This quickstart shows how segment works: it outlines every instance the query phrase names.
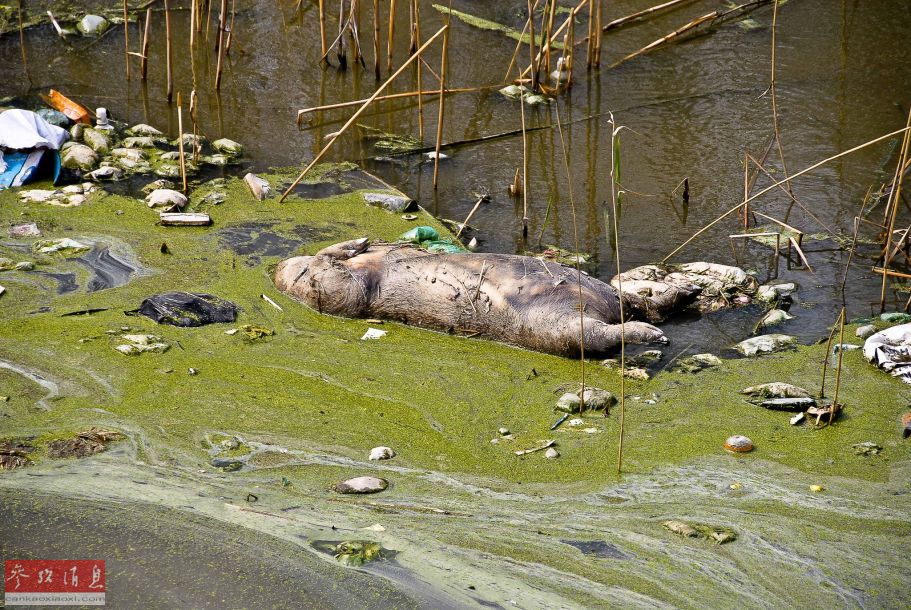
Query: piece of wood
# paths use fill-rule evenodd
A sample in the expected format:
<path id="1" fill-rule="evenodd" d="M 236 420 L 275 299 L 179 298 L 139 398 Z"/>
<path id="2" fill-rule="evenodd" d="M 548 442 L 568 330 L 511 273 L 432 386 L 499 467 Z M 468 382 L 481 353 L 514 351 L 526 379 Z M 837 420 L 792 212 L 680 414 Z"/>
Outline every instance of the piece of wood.
<path id="1" fill-rule="evenodd" d="M 178 213 L 160 212 L 160 222 L 161 226 L 207 226 L 211 224 L 211 219 L 209 215 L 205 213 Z"/>

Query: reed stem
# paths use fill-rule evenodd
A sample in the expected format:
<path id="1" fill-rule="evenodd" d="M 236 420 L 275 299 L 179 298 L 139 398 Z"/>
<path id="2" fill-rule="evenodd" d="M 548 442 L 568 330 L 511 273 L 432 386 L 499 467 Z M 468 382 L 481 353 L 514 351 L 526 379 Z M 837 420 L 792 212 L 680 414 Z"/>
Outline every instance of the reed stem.
<path id="1" fill-rule="evenodd" d="M 446 85 L 448 58 L 449 22 L 447 18 L 446 29 L 443 36 L 441 58 L 440 87 L 439 109 L 437 126 L 436 141 L 434 164 L 433 187 L 435 190 L 438 185 L 440 156 L 440 152 L 442 141 L 444 118 Z"/>
<path id="2" fill-rule="evenodd" d="M 166 61 L 167 93 L 167 100 L 170 105 L 173 95 L 172 63 L 171 48 L 171 38 L 170 15 L 169 0 L 164 0 L 165 21 L 166 29 Z"/>
<path id="3" fill-rule="evenodd" d="M 129 44 L 129 26 L 128 13 L 127 0 L 123 0 L 122 7 L 124 26 L 124 49 L 125 65 L 126 79 L 130 80 L 131 76 L 130 71 Z"/>
<path id="4" fill-rule="evenodd" d="M 150 28 L 152 12 L 152 8 L 147 8 L 142 41 L 142 46 L 140 67 L 141 79 L 143 81 L 147 80 L 147 72 L 150 32 Z"/>
<path id="5" fill-rule="evenodd" d="M 339 131 L 334 134 L 331 139 L 300 174 L 279 199 L 280 204 L 300 182 L 308 172 L 312 169 L 339 138 L 386 88 L 397 77 L 416 59 L 420 57 L 421 53 L 428 47 L 441 35 L 447 31 L 448 26 L 444 25 L 407 60 L 399 69 L 394 72 L 352 116 Z"/>

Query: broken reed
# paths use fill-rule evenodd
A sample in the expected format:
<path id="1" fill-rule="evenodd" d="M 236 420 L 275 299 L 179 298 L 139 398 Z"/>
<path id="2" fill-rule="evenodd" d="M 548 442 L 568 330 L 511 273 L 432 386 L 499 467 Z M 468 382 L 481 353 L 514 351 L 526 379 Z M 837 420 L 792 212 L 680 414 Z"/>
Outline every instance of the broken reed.
<path id="1" fill-rule="evenodd" d="M 224 51 L 226 19 L 227 17 L 227 0 L 221 0 L 219 20 L 219 28 L 217 44 L 217 63 L 215 81 L 215 90 L 219 91 L 220 89 Z"/>
<path id="2" fill-rule="evenodd" d="M 573 228 L 575 254 L 575 261 L 579 301 L 580 343 L 580 374 L 581 378 L 580 405 L 580 413 L 585 407 L 585 339 L 584 312 L 585 310 L 583 296 L 581 262 L 579 256 L 580 248 L 577 217 L 572 186 L 573 181 L 571 170 L 571 165 L 558 104 L 554 105 L 557 119 L 557 123 L 567 181 L 567 192 L 570 204 Z M 621 307 L 621 319 L 622 317 L 622 305 Z"/>
<path id="3" fill-rule="evenodd" d="M 31 81 L 28 70 L 28 65 L 25 41 L 24 27 L 22 13 L 22 0 L 18 0 L 17 10 L 18 18 L 18 24 L 20 44 L 22 62 L 23 64 L 23 68 L 30 82 Z"/>
<path id="4" fill-rule="evenodd" d="M 179 91 L 177 95 L 178 119 L 178 128 L 179 134 L 178 143 L 180 167 L 182 182 L 182 192 L 186 195 L 188 190 L 185 158 L 183 122 L 182 105 L 181 95 Z"/>
<path id="5" fill-rule="evenodd" d="M 308 172 L 312 169 L 339 138 L 386 88 L 414 61 L 420 58 L 422 53 L 439 37 L 448 30 L 448 26 L 444 25 L 413 54 L 399 69 L 395 71 L 349 119 L 341 129 L 333 134 L 330 140 L 308 165 L 288 188 L 279 199 L 280 204 L 300 182 Z"/>
<path id="6" fill-rule="evenodd" d="M 140 67 L 141 80 L 147 80 L 147 73 L 150 32 L 150 28 L 152 12 L 152 8 L 147 8 L 142 41 L 142 45 Z"/>
<path id="7" fill-rule="evenodd" d="M 129 46 L 129 25 L 127 0 L 123 0 L 122 7 L 124 26 L 124 49 L 125 65 L 126 79 L 130 80 L 131 76 L 130 71 Z"/>
<path id="8" fill-rule="evenodd" d="M 443 35 L 441 58 L 441 68 L 439 84 L 439 106 L 436 137 L 434 165 L 433 180 L 433 187 L 435 190 L 438 186 L 439 168 L 442 140 L 445 106 L 446 84 L 448 57 L 449 27 L 450 23 L 448 18 L 446 24 L 446 29 Z"/>
<path id="9" fill-rule="evenodd" d="M 893 179 L 892 186 L 886 208 L 886 213 L 888 217 L 888 226 L 886 234 L 886 246 L 883 261 L 883 269 L 880 307 L 881 311 L 885 311 L 885 303 L 887 286 L 889 274 L 889 266 L 891 262 L 893 232 L 899 206 L 905 167 L 908 163 L 909 149 L 911 142 L 911 131 L 908 131 L 911 126 L 911 110 L 909 110 L 905 131 Z"/>
<path id="10" fill-rule="evenodd" d="M 617 137 L 620 130 L 616 125 L 612 112 L 610 113 L 611 141 L 610 140 L 611 160 L 609 176 L 610 182 L 614 245 L 617 275 L 617 295 L 623 295 L 622 286 L 620 252 L 619 225 L 619 200 L 618 191 L 620 179 L 619 175 L 620 161 L 619 156 L 620 146 Z M 620 413 L 618 447 L 617 472 L 619 476 L 622 472 L 622 462 L 624 442 L 625 420 L 625 315 L 623 299 L 619 298 L 619 305 L 621 336 L 620 365 L 620 386 L 619 399 Z"/>
<path id="11" fill-rule="evenodd" d="M 170 10 L 169 5 L 169 0 L 164 0 L 165 21 L 166 29 L 166 66 L 167 90 L 166 92 L 168 104 L 172 101 L 173 92 L 172 71 L 171 44 Z"/>

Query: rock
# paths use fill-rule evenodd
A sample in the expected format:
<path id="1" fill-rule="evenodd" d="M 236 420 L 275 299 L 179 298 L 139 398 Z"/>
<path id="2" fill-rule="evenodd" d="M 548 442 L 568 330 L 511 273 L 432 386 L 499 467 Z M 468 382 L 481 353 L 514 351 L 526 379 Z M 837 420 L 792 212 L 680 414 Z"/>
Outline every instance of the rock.
<path id="1" fill-rule="evenodd" d="M 739 352 L 748 357 L 755 356 L 759 354 L 776 352 L 787 348 L 791 346 L 796 342 L 796 338 L 792 336 L 780 334 L 771 334 L 754 337 L 738 343 L 735 347 Z"/>
<path id="2" fill-rule="evenodd" d="M 142 192 L 148 194 L 158 189 L 174 189 L 176 185 L 172 182 L 164 179 L 160 179 L 152 182 L 146 185 L 142 188 Z"/>
<path id="3" fill-rule="evenodd" d="M 95 181 L 117 181 L 123 179 L 124 175 L 123 169 L 113 166 L 104 166 L 88 173 L 85 177 Z"/>
<path id="4" fill-rule="evenodd" d="M 747 387 L 740 391 L 741 394 L 750 395 L 755 397 L 764 399 L 775 398 L 803 398 L 811 396 L 809 391 L 805 389 L 791 384 L 779 382 L 773 382 Z"/>
<path id="5" fill-rule="evenodd" d="M 587 409 L 596 410 L 608 410 L 617 402 L 617 398 L 609 391 L 594 387 L 590 388 L 586 388 L 582 395 L 582 401 Z"/>
<path id="6" fill-rule="evenodd" d="M 75 194 L 69 195 L 66 199 L 66 206 L 73 207 L 78 206 L 85 202 L 86 200 L 85 196 L 81 194 Z"/>
<path id="7" fill-rule="evenodd" d="M 103 17 L 89 14 L 83 17 L 76 25 L 77 30 L 84 36 L 96 37 L 101 35 L 110 27 L 110 23 Z"/>
<path id="8" fill-rule="evenodd" d="M 759 324 L 763 328 L 776 325 L 795 318 L 787 312 L 779 309 L 772 309 L 764 315 Z"/>
<path id="9" fill-rule="evenodd" d="M 11 270 L 15 269 L 16 264 L 12 259 L 5 257 L 0 257 L 0 271 L 4 271 Z"/>
<path id="10" fill-rule="evenodd" d="M 580 411 L 581 405 L 581 399 L 577 394 L 568 392 L 562 395 L 557 401 L 556 410 L 568 413 L 575 413 Z"/>
<path id="11" fill-rule="evenodd" d="M 852 445 L 855 455 L 860 455 L 867 456 L 878 455 L 883 450 L 882 446 L 870 441 L 865 442 Z"/>
<path id="12" fill-rule="evenodd" d="M 82 185 L 67 185 L 60 190 L 65 194 L 82 194 L 84 190 Z"/>
<path id="13" fill-rule="evenodd" d="M 554 448 L 552 447 L 546 450 L 544 454 L 544 457 L 548 459 L 554 459 L 560 456 L 559 452 Z"/>
<path id="14" fill-rule="evenodd" d="M 364 193 L 364 199 L 368 204 L 377 206 L 394 213 L 401 213 L 406 211 L 412 207 L 413 202 L 410 198 L 402 196 L 379 193 Z"/>
<path id="15" fill-rule="evenodd" d="M 159 159 L 163 161 L 179 161 L 180 156 L 179 151 L 167 151 L 169 152 L 164 152 L 159 155 Z"/>
<path id="16" fill-rule="evenodd" d="M 163 163 L 154 168 L 154 173 L 159 176 L 166 178 L 177 178 L 181 176 L 181 172 L 179 164 L 173 163 Z"/>
<path id="17" fill-rule="evenodd" d="M 742 435 L 734 435 L 725 440 L 724 447 L 727 451 L 735 453 L 744 453 L 752 451 L 754 447 L 751 440 L 747 437 Z"/>
<path id="18" fill-rule="evenodd" d="M 765 409 L 796 412 L 803 412 L 808 408 L 816 405 L 816 401 L 810 397 L 797 397 L 793 398 L 776 398 L 763 401 L 759 404 Z"/>
<path id="19" fill-rule="evenodd" d="M 99 158 L 95 151 L 91 148 L 83 144 L 73 143 L 69 143 L 61 149 L 61 163 L 62 167 L 69 169 L 87 172 L 92 170 L 98 162 Z"/>
<path id="20" fill-rule="evenodd" d="M 12 226 L 8 230 L 9 236 L 13 238 L 34 237 L 40 237 L 42 234 L 40 230 L 35 222 L 31 222 Z"/>
<path id="21" fill-rule="evenodd" d="M 109 153 L 112 147 L 112 138 L 107 132 L 92 128 L 85 128 L 83 135 L 83 141 L 93 150 L 100 155 L 105 155 Z"/>
<path id="22" fill-rule="evenodd" d="M 75 123 L 70 129 L 70 137 L 72 142 L 81 142 L 84 133 L 85 124 L 81 123 Z"/>
<path id="23" fill-rule="evenodd" d="M 59 127 L 65 128 L 69 127 L 72 122 L 65 114 L 56 110 L 48 108 L 42 108 L 35 113 L 50 124 Z"/>
<path id="24" fill-rule="evenodd" d="M 627 357 L 627 364 L 637 367 L 643 368 L 660 361 L 663 357 L 663 353 L 661 350 L 654 349 L 650 350 L 647 350 L 638 355 Z"/>
<path id="25" fill-rule="evenodd" d="M 247 173 L 243 178 L 255 199 L 262 201 L 271 195 L 271 187 L 267 181 L 251 173 Z"/>
<path id="26" fill-rule="evenodd" d="M 149 208 L 163 207 L 175 209 L 181 209 L 187 205 L 188 201 L 186 196 L 176 190 L 166 189 L 156 189 L 146 196 L 145 200 Z"/>
<path id="27" fill-rule="evenodd" d="M 396 456 L 396 454 L 394 450 L 388 447 L 382 446 L 371 449 L 368 459 L 372 461 L 376 461 L 390 459 Z"/>
<path id="28" fill-rule="evenodd" d="M 226 193 L 222 192 L 215 191 L 207 194 L 200 200 L 200 203 L 208 205 L 219 205 L 223 203 L 226 199 Z"/>
<path id="29" fill-rule="evenodd" d="M 766 285 L 761 285 L 757 290 L 755 297 L 758 300 L 762 302 L 769 302 L 777 300 L 780 296 L 774 286 Z"/>
<path id="30" fill-rule="evenodd" d="M 126 130 L 126 133 L 130 136 L 161 138 L 165 135 L 161 131 L 147 124 L 138 124 Z"/>
<path id="31" fill-rule="evenodd" d="M 369 476 L 362 476 L 343 481 L 334 485 L 333 488 L 337 493 L 348 494 L 365 494 L 376 493 L 385 490 L 388 486 L 388 482 L 381 478 Z"/>
<path id="32" fill-rule="evenodd" d="M 230 157 L 223 154 L 215 154 L 211 155 L 201 156 L 201 161 L 203 164 L 222 167 L 228 165 L 230 161 Z"/>
<path id="33" fill-rule="evenodd" d="M 125 342 L 113 348 L 123 354 L 132 356 L 147 352 L 161 353 L 167 351 L 170 345 L 162 341 L 159 337 L 148 334 L 125 334 L 120 337 Z"/>
<path id="34" fill-rule="evenodd" d="M 18 271 L 30 271 L 34 270 L 35 266 L 34 262 L 28 261 L 21 261 L 15 265 L 14 269 Z"/>
<path id="35" fill-rule="evenodd" d="M 146 149 L 155 148 L 156 144 L 154 139 L 151 137 L 144 136 L 140 137 L 128 137 L 121 141 L 121 146 L 128 149 Z"/>
<path id="36" fill-rule="evenodd" d="M 706 368 L 716 367 L 722 365 L 722 360 L 713 354 L 705 353 L 703 354 L 698 354 L 682 359 L 674 366 L 674 370 L 678 370 L 689 373 L 695 373 Z"/>
<path id="37" fill-rule="evenodd" d="M 888 312 L 880 315 L 881 321 L 893 324 L 897 324 L 899 323 L 903 324 L 911 321 L 911 315 L 900 312 Z"/>
<path id="38" fill-rule="evenodd" d="M 136 148 L 114 148 L 111 152 L 111 156 L 115 159 L 129 159 L 136 162 L 143 160 L 146 155 L 142 149 Z"/>
<path id="39" fill-rule="evenodd" d="M 509 429 L 505 427 L 501 427 L 498 429 L 498 433 L 502 436 L 508 436 L 511 434 Z"/>
<path id="40" fill-rule="evenodd" d="M 212 147 L 216 152 L 235 157 L 239 156 L 243 154 L 243 146 L 239 143 L 227 138 L 222 138 L 212 142 Z"/>
<path id="41" fill-rule="evenodd" d="M 837 354 L 839 351 L 843 351 L 847 352 L 861 349 L 862 347 L 861 345 L 842 343 L 833 344 L 833 354 Z"/>
<path id="42" fill-rule="evenodd" d="M 205 144 L 206 140 L 205 136 L 192 134 L 193 133 L 184 133 L 182 137 L 174 140 L 170 143 L 174 146 L 178 146 L 181 140 L 183 141 L 183 145 L 187 154 L 192 154 L 192 152 L 197 145 L 201 146 Z"/>
<path id="43" fill-rule="evenodd" d="M 235 472 L 243 468 L 243 462 L 237 459 L 224 457 L 213 457 L 210 462 L 212 466 L 220 469 L 225 472 Z"/>
<path id="44" fill-rule="evenodd" d="M 66 251 L 67 254 L 76 254 L 90 250 L 91 246 L 79 242 L 69 238 L 64 238 L 60 239 L 38 241 L 33 244 L 33 249 L 39 253 L 45 254 Z"/>
<path id="45" fill-rule="evenodd" d="M 31 189 L 33 190 L 20 191 L 19 194 L 20 199 L 24 202 L 31 203 L 45 203 L 59 196 L 60 193 L 58 191 L 39 189 Z"/>
<path id="46" fill-rule="evenodd" d="M 876 332 L 876 327 L 871 324 L 861 326 L 856 329 L 855 334 L 858 338 L 866 339 L 872 335 Z"/>
<path id="47" fill-rule="evenodd" d="M 664 521 L 662 525 L 669 530 L 681 536 L 692 538 L 701 538 L 712 541 L 718 544 L 723 544 L 735 541 L 737 537 L 736 533 L 730 528 L 693 523 L 693 524 L 675 520 Z"/>

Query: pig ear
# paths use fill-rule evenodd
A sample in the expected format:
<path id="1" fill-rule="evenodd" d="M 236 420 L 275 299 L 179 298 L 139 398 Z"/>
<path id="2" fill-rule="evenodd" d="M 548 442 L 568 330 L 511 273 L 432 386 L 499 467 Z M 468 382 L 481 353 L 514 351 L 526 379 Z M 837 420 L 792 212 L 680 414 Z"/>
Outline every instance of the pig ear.
<path id="1" fill-rule="evenodd" d="M 343 242 L 329 246 L 319 251 L 316 256 L 332 258 L 342 260 L 346 260 L 358 255 L 367 250 L 370 244 L 369 240 L 367 237 Z"/>

